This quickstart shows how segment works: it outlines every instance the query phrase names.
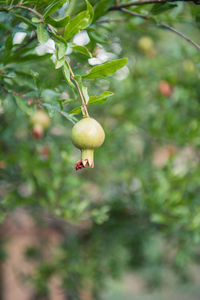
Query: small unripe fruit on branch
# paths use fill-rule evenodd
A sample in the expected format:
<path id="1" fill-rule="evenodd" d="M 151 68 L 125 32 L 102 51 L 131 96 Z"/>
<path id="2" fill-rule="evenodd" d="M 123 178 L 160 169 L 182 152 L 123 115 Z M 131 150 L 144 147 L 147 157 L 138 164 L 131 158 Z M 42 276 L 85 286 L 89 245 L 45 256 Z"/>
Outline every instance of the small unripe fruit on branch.
<path id="1" fill-rule="evenodd" d="M 31 121 L 33 128 L 32 132 L 34 137 L 37 139 L 40 139 L 43 135 L 44 130 L 48 128 L 50 124 L 50 119 L 48 115 L 45 111 L 41 110 L 39 110 L 34 113 L 35 114 L 31 117 Z"/>
<path id="2" fill-rule="evenodd" d="M 154 47 L 154 43 L 151 37 L 145 36 L 143 37 L 141 37 L 138 41 L 138 46 L 146 55 L 150 57 L 154 57 L 156 54 L 155 48 Z"/>
<path id="3" fill-rule="evenodd" d="M 75 146 L 81 150 L 81 160 L 77 162 L 76 166 L 76 170 L 87 167 L 88 166 L 91 168 L 95 167 L 94 166 L 94 159 L 93 161 L 94 149 L 95 149 L 99 147 L 103 144 L 105 138 L 105 134 L 103 129 L 102 127 L 95 119 L 87 117 L 82 119 L 74 125 L 73 129 L 72 130 L 72 141 Z"/>

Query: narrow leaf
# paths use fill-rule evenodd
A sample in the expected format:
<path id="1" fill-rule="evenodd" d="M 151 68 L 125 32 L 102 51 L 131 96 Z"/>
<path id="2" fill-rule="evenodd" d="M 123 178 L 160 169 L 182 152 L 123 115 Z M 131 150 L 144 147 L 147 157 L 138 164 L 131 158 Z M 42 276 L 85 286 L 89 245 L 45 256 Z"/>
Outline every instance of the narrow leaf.
<path id="1" fill-rule="evenodd" d="M 7 55 L 9 51 L 10 53 L 13 45 L 13 39 L 12 35 L 8 35 L 7 39 L 6 37 L 5 46 L 6 53 Z"/>
<path id="2" fill-rule="evenodd" d="M 58 108 L 57 107 L 47 103 L 44 103 L 43 105 L 51 110 L 55 111 L 62 115 L 62 116 L 66 118 L 74 124 L 78 121 L 77 120 L 76 117 L 75 117 L 69 113 L 63 111 Z"/>
<path id="3" fill-rule="evenodd" d="M 16 102 L 16 103 L 21 110 L 22 111 L 26 114 L 30 116 L 33 115 L 34 111 L 34 108 L 29 106 L 28 105 L 26 102 L 26 100 L 25 100 L 21 97 L 17 95 L 14 95 Z"/>
<path id="4" fill-rule="evenodd" d="M 71 82 L 71 77 L 69 69 L 66 63 L 63 65 L 63 73 L 66 81 L 69 85 L 70 86 L 72 87 L 75 92 L 76 90 L 76 89 L 72 81 Z"/>
<path id="5" fill-rule="evenodd" d="M 107 43 L 108 41 L 107 37 L 103 36 L 96 31 L 90 31 L 89 34 L 90 39 L 91 39 L 97 42 L 102 44 L 103 43 Z"/>
<path id="6" fill-rule="evenodd" d="M 86 104 L 88 103 L 89 99 L 88 90 L 86 86 L 82 86 L 82 90 L 83 94 Z"/>
<path id="7" fill-rule="evenodd" d="M 95 8 L 94 13 L 94 17 L 93 21 L 95 21 L 101 17 L 104 16 L 105 13 L 111 5 L 111 1 L 107 0 L 102 0 L 98 2 Z"/>
<path id="8" fill-rule="evenodd" d="M 18 14 L 14 14 L 15 17 L 19 19 L 23 22 L 30 26 L 31 27 L 35 28 L 36 26 L 34 23 L 27 18 L 23 16 Z"/>
<path id="9" fill-rule="evenodd" d="M 170 9 L 172 9 L 178 6 L 176 5 L 178 4 L 172 3 L 157 3 L 155 4 L 154 4 L 151 10 L 151 14 L 152 13 L 155 15 L 162 13 Z"/>
<path id="10" fill-rule="evenodd" d="M 56 61 L 55 66 L 56 69 L 58 69 L 62 67 L 65 63 L 65 58 L 64 57 L 62 58 L 61 59 Z"/>
<path id="11" fill-rule="evenodd" d="M 111 75 L 117 71 L 119 69 L 123 67 L 127 63 L 128 59 L 127 58 L 123 58 L 121 59 L 116 60 L 100 65 L 98 65 L 92 68 L 88 74 L 84 75 L 82 75 L 83 78 L 90 79 L 101 77 L 105 77 Z"/>
<path id="12" fill-rule="evenodd" d="M 54 1 L 48 6 L 47 7 L 45 10 L 43 17 L 44 15 L 44 19 L 45 18 L 50 15 L 54 12 L 61 8 L 62 6 L 66 1 L 67 0 L 56 0 Z"/>
<path id="13" fill-rule="evenodd" d="M 71 17 L 67 16 L 61 19 L 56 19 L 49 16 L 45 19 L 45 22 L 57 28 L 64 27 L 68 24 L 70 18 Z"/>
<path id="14" fill-rule="evenodd" d="M 87 10 L 89 14 L 89 16 L 90 16 L 88 25 L 90 25 L 92 23 L 94 15 L 93 7 L 92 6 L 88 0 L 86 0 L 87 6 Z"/>
<path id="15" fill-rule="evenodd" d="M 64 38 L 63 37 L 52 32 L 51 33 L 52 39 L 55 41 L 60 41 L 65 44 L 66 44 L 66 42 Z"/>
<path id="16" fill-rule="evenodd" d="M 53 55 L 51 53 L 47 53 L 47 54 L 39 56 L 40 55 L 34 54 L 30 54 L 22 56 L 16 56 L 18 55 L 10 57 L 8 57 L 10 58 L 6 60 L 6 63 L 14 61 L 16 63 L 22 63 L 32 61 L 38 61 L 42 60 L 43 61 L 47 58 L 49 58 Z"/>
<path id="17" fill-rule="evenodd" d="M 65 29 L 64 39 L 65 38 L 67 40 L 74 36 L 76 34 L 81 30 L 85 29 L 88 26 L 90 17 L 89 13 L 86 11 L 84 11 L 80 13 L 75 17 L 70 20 Z"/>
<path id="18" fill-rule="evenodd" d="M 41 23 L 41 20 L 40 19 L 36 17 L 32 17 L 32 19 L 31 19 L 33 23 Z"/>
<path id="19" fill-rule="evenodd" d="M 80 106 L 78 107 L 77 107 L 70 111 L 70 114 L 77 115 L 81 113 L 81 106 Z"/>
<path id="20" fill-rule="evenodd" d="M 64 57 L 66 50 L 67 49 L 66 44 L 60 42 L 56 42 L 57 50 L 57 56 L 59 60 Z"/>
<path id="21" fill-rule="evenodd" d="M 106 102 L 106 101 L 109 97 L 114 95 L 113 93 L 108 91 L 104 91 L 100 96 L 93 96 L 89 97 L 89 101 L 88 104 L 93 104 L 102 103 Z"/>
<path id="22" fill-rule="evenodd" d="M 37 24 L 37 35 L 39 43 L 43 43 L 47 42 L 47 41 L 49 38 L 48 33 L 45 27 L 42 23 L 38 23 L 40 24 Z"/>
<path id="23" fill-rule="evenodd" d="M 92 57 L 92 55 L 89 51 L 85 46 L 76 45 L 74 44 L 70 44 L 70 47 L 74 50 L 90 58 Z"/>

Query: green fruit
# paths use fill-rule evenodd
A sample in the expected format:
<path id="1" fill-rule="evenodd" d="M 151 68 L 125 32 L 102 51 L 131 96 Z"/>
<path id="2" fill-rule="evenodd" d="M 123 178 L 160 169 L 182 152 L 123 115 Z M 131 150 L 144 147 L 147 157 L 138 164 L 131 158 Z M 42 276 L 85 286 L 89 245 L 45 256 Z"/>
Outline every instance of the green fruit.
<path id="1" fill-rule="evenodd" d="M 41 110 L 39 110 L 35 112 L 31 119 L 31 123 L 34 125 L 40 126 L 43 129 L 45 129 L 49 127 L 50 123 L 50 119 L 48 115 L 45 111 Z"/>
<path id="2" fill-rule="evenodd" d="M 82 151 L 81 162 L 81 163 L 85 168 L 88 164 L 88 166 L 93 168 L 94 166 L 93 155 L 94 149 L 98 148 L 99 147 L 103 144 L 105 138 L 105 134 L 103 129 L 102 127 L 95 119 L 86 117 L 88 118 L 84 118 L 75 124 L 72 130 L 72 141 L 74 145 Z M 77 169 L 81 168 L 80 164 L 79 162 L 79 167 L 77 164 Z"/>
<path id="3" fill-rule="evenodd" d="M 187 59 L 187 61 L 186 59 L 183 63 L 183 67 L 184 71 L 190 73 L 194 73 L 195 69 L 195 66 L 192 60 Z"/>
<path id="4" fill-rule="evenodd" d="M 50 119 L 48 115 L 45 111 L 41 110 L 37 110 L 31 118 L 30 120 L 32 124 L 32 132 L 33 136 L 37 139 L 41 139 L 43 135 L 44 130 L 48 128 L 50 124 Z"/>
<path id="5" fill-rule="evenodd" d="M 141 37 L 138 42 L 138 45 L 141 50 L 145 51 L 145 52 L 153 49 L 154 48 L 154 44 L 153 40 L 149 37 L 147 36 L 143 36 L 145 37 Z"/>

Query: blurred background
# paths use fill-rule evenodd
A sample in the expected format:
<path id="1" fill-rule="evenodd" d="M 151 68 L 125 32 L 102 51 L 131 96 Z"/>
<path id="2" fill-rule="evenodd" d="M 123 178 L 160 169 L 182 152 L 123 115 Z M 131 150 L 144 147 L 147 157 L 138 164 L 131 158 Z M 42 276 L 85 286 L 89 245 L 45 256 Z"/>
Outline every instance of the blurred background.
<path id="1" fill-rule="evenodd" d="M 199 80 L 200 74 L 199 53 L 196 48 L 176 35 L 144 20 L 113 12 L 99 20 L 94 31 L 82 31 L 74 37 L 73 42 L 80 45 L 87 45 L 93 56 L 89 59 L 69 48 L 68 54 L 75 73 L 83 73 L 88 67 L 114 59 L 128 57 L 128 64 L 111 77 L 92 80 L 85 83 L 91 95 L 98 95 L 108 89 L 115 94 L 104 104 L 89 105 L 89 114 L 101 123 L 106 133 L 104 145 L 95 151 L 95 168 L 75 171 L 75 164 L 80 158 L 80 152 L 72 145 L 70 135 L 73 124 L 52 109 L 51 105 L 60 105 L 68 112 L 76 106 L 69 100 L 73 97 L 60 69 L 55 70 L 52 57 L 55 46 L 51 39 L 44 46 L 33 40 L 26 54 L 22 45 L 30 38 L 29 24 L 4 12 L 0 12 L 1 57 L 0 68 L 1 87 L 0 102 L 0 218 L 1 222 L 0 249 L 0 300 L 7 300 L 65 300 L 158 300 L 200 299 L 200 183 L 199 152 L 200 142 L 200 89 Z M 199 21 L 195 23 L 194 15 L 197 11 L 197 6 L 178 3 L 174 9 L 161 14 L 158 18 L 169 22 L 196 41 L 199 40 Z M 44 109 L 48 115 L 50 123 L 39 140 L 34 134 L 29 109 L 38 106 L 35 95 L 46 105 Z M 19 95 L 27 99 L 25 104 L 15 96 Z"/>

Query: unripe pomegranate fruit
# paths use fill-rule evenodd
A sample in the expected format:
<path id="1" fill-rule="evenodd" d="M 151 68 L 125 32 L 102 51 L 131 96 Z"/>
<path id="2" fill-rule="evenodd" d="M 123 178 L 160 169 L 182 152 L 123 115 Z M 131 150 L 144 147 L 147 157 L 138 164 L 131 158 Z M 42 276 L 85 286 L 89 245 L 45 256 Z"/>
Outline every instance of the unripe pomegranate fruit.
<path id="1" fill-rule="evenodd" d="M 154 46 L 154 42 L 151 37 L 145 36 L 141 37 L 138 41 L 138 46 L 146 55 L 150 57 L 154 57 L 156 56 L 156 52 Z"/>
<path id="2" fill-rule="evenodd" d="M 145 36 L 143 37 L 141 37 L 138 42 L 138 45 L 141 50 L 145 51 L 145 52 L 150 50 L 154 47 L 154 43 L 151 37 Z"/>
<path id="3" fill-rule="evenodd" d="M 50 123 L 50 119 L 48 115 L 45 111 L 41 110 L 39 110 L 35 112 L 31 119 L 31 122 L 33 126 L 33 130 L 32 131 L 33 135 L 36 139 L 40 139 L 42 136 L 45 129 L 49 127 Z"/>
<path id="4" fill-rule="evenodd" d="M 192 60 L 186 59 L 183 63 L 183 68 L 185 72 L 190 73 L 194 73 L 195 69 L 195 66 Z"/>
<path id="5" fill-rule="evenodd" d="M 94 119 L 89 117 L 82 119 L 74 125 L 73 129 L 72 130 L 72 141 L 75 146 L 81 150 L 81 160 L 77 162 L 76 166 L 76 170 L 87 167 L 88 165 L 91 169 L 92 168 L 94 167 L 94 163 L 93 159 L 94 149 L 95 149 L 99 147 L 103 144 L 105 138 L 105 134 L 103 129 L 101 125 Z"/>

